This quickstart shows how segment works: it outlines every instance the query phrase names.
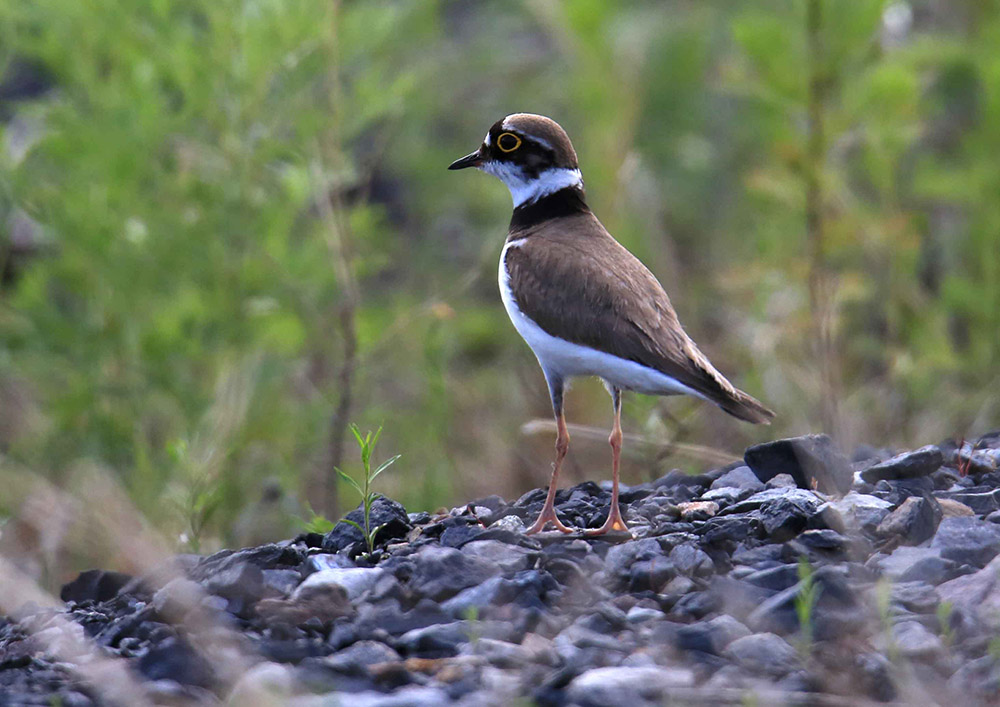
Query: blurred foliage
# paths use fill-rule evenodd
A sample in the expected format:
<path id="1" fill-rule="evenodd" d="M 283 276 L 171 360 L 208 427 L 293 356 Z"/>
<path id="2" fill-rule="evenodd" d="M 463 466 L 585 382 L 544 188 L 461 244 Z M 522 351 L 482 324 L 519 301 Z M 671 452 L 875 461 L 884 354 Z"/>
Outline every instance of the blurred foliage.
<path id="1" fill-rule="evenodd" d="M 350 365 L 350 418 L 364 427 L 386 426 L 387 447 L 406 453 L 384 491 L 417 510 L 496 492 L 514 496 L 545 480 L 552 439 L 519 437 L 521 423 L 550 413 L 541 374 L 498 303 L 494 269 L 510 208 L 506 190 L 490 177 L 444 170 L 450 160 L 473 149 L 493 120 L 520 109 L 552 115 L 566 127 L 578 148 L 592 206 L 613 233 L 658 273 L 693 336 L 725 372 L 780 413 L 770 430 L 740 425 L 700 402 L 626 397 L 627 426 L 657 443 L 677 438 L 734 452 L 757 439 L 818 429 L 823 400 L 837 397 L 841 443 L 907 444 L 984 431 L 1000 419 L 1000 51 L 1000 4 L 994 0 L 823 1 L 820 52 L 806 42 L 806 0 L 726 2 L 315 2 L 311 0 L 12 0 L 0 5 L 0 274 L 0 447 L 7 460 L 58 482 L 83 463 L 100 463 L 119 477 L 137 506 L 172 537 L 242 543 L 263 506 L 289 508 L 273 534 L 293 532 L 293 518 L 330 478 L 331 419 L 343 393 L 345 326 L 357 336 L 356 365 Z M 817 372 L 805 227 L 806 119 L 810 66 L 823 82 L 822 261 L 829 289 L 838 387 L 832 390 Z M 611 410 L 600 386 L 582 382 L 568 399 L 570 421 L 606 426 Z M 570 475 L 603 479 L 610 464 L 605 446 L 582 441 L 571 452 Z M 625 480 L 646 478 L 691 461 L 655 454 L 626 457 Z"/>

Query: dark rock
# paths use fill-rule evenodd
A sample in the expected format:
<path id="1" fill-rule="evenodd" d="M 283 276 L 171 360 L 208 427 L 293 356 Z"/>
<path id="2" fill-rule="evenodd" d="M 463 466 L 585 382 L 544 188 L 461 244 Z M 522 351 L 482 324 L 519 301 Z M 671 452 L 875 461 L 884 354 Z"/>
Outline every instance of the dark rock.
<path id="1" fill-rule="evenodd" d="M 909 497 L 896 509 L 882 520 L 876 530 L 876 534 L 884 538 L 898 538 L 901 543 L 911 545 L 916 545 L 932 537 L 936 531 L 942 518 L 942 511 L 933 496 L 927 495 L 923 497 Z"/>
<path id="2" fill-rule="evenodd" d="M 138 670 L 149 680 L 153 681 L 167 679 L 182 684 L 210 688 L 215 680 L 211 667 L 186 644 L 179 639 L 173 638 L 163 641 L 148 651 L 138 662 Z"/>
<path id="3" fill-rule="evenodd" d="M 714 571 L 714 565 L 710 557 L 703 551 L 693 544 L 684 543 L 675 547 L 671 551 L 669 557 L 670 562 L 678 573 L 690 576 L 702 577 L 711 575 Z"/>
<path id="4" fill-rule="evenodd" d="M 499 569 L 492 563 L 464 555 L 461 551 L 450 548 L 426 546 L 414 557 L 417 561 L 416 571 L 410 580 L 409 585 L 412 591 L 436 601 L 440 601 L 453 596 L 463 589 L 480 583 L 498 573 Z"/>
<path id="5" fill-rule="evenodd" d="M 855 661 L 857 672 L 861 680 L 862 691 L 873 699 L 883 702 L 887 702 L 896 698 L 896 691 L 892 678 L 892 664 L 884 655 L 873 652 L 859 654 Z"/>
<path id="6" fill-rule="evenodd" d="M 763 490 L 764 485 L 756 475 L 748 466 L 741 465 L 723 474 L 713 482 L 710 487 L 712 490 L 724 488 L 736 488 L 743 492 L 754 493 Z"/>
<path id="7" fill-rule="evenodd" d="M 844 572 L 835 566 L 826 566 L 813 571 L 809 580 L 818 592 L 812 612 L 813 632 L 818 639 L 825 640 L 849 634 L 865 623 L 866 617 L 859 609 L 858 599 L 848 583 Z M 800 631 L 796 603 L 807 587 L 804 580 L 768 598 L 755 607 L 748 617 L 748 624 L 754 629 L 789 634 Z"/>
<path id="8" fill-rule="evenodd" d="M 853 479 L 853 472 L 847 459 L 836 449 L 827 435 L 809 435 L 775 441 L 753 446 L 747 449 L 744 456 L 745 462 L 763 483 L 780 474 L 790 474 L 800 489 L 816 488 L 827 493 L 843 494 L 850 490 Z"/>
<path id="9" fill-rule="evenodd" d="M 735 640 L 752 634 L 749 629 L 731 616 L 724 614 L 709 620 L 682 626 L 677 629 L 675 641 L 679 649 L 697 651 L 718 655 Z"/>
<path id="10" fill-rule="evenodd" d="M 943 492 L 939 495 L 945 498 L 959 502 L 970 508 L 977 515 L 986 516 L 1000 509 L 1000 489 L 984 489 L 980 488 L 957 492 Z"/>
<path id="11" fill-rule="evenodd" d="M 894 506 L 898 506 L 908 498 L 915 496 L 924 496 L 932 494 L 934 489 L 933 480 L 927 477 L 919 477 L 910 479 L 886 480 L 879 481 L 875 486 L 872 494 L 885 500 Z"/>
<path id="12" fill-rule="evenodd" d="M 930 546 L 939 549 L 943 558 L 953 560 L 959 563 L 972 565 L 976 567 L 983 567 L 1000 552 L 1000 526 L 972 517 L 946 518 L 941 522 Z"/>
<path id="13" fill-rule="evenodd" d="M 383 546 L 393 540 L 406 537 L 412 527 L 404 506 L 383 496 L 379 496 L 371 506 L 369 522 L 372 529 L 381 527 L 375 538 L 375 546 Z M 341 521 L 324 537 L 323 548 L 337 553 L 355 543 L 363 543 L 362 533 L 354 526 Z M 364 527 L 364 516 L 363 505 L 359 505 L 356 509 L 347 514 L 346 518 Z"/>
<path id="14" fill-rule="evenodd" d="M 783 564 L 778 566 L 756 571 L 744 577 L 742 581 L 776 592 L 784 590 L 797 584 L 799 580 L 797 564 Z"/>
<path id="15" fill-rule="evenodd" d="M 916 450 L 897 455 L 888 460 L 877 463 L 861 471 L 861 476 L 866 482 L 874 484 L 881 480 L 908 479 L 926 476 L 932 473 L 942 466 L 944 457 L 939 447 L 933 445 L 929 445 Z"/>
<path id="16" fill-rule="evenodd" d="M 937 594 L 942 601 L 949 602 L 953 608 L 960 609 L 975 617 L 995 632 L 1000 626 L 1000 565 L 1000 559 L 995 559 L 982 569 L 974 573 L 945 582 L 937 587 Z"/>
<path id="17" fill-rule="evenodd" d="M 958 576 L 960 564 L 951 560 L 942 558 L 939 549 L 902 546 L 896 549 L 889 555 L 878 561 L 879 570 L 885 577 L 898 582 L 920 581 L 933 586 Z"/>
<path id="18" fill-rule="evenodd" d="M 132 580 L 131 576 L 123 573 L 98 570 L 89 570 L 81 573 L 71 582 L 62 586 L 59 597 L 66 602 L 73 601 L 78 603 L 86 601 L 102 602 L 113 598 L 123 586 Z"/>

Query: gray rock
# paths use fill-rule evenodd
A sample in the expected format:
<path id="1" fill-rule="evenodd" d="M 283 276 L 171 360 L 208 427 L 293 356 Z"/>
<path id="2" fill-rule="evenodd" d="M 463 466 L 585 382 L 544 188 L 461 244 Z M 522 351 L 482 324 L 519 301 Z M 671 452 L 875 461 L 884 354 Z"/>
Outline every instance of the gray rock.
<path id="1" fill-rule="evenodd" d="M 487 638 L 478 638 L 469 645 L 472 653 L 483 658 L 492 664 L 502 668 L 514 668 L 530 662 L 530 654 L 519 645 L 510 642 Z"/>
<path id="2" fill-rule="evenodd" d="M 892 633 L 895 646 L 903 656 L 912 659 L 932 659 L 938 657 L 942 652 L 944 647 L 940 638 L 929 631 L 919 621 L 904 621 L 893 626 Z"/>
<path id="3" fill-rule="evenodd" d="M 382 642 L 369 640 L 362 640 L 329 656 L 322 658 L 322 663 L 331 668 L 343 672 L 347 672 L 379 663 L 394 662 L 401 660 L 400 655 L 393 649 Z"/>
<path id="4" fill-rule="evenodd" d="M 775 476 L 768 480 L 765 485 L 765 488 L 770 489 L 775 489 L 796 488 L 797 484 L 795 478 L 789 474 L 783 473 Z"/>
<path id="5" fill-rule="evenodd" d="M 878 567 L 882 575 L 894 581 L 901 582 L 919 581 L 933 586 L 954 578 L 958 573 L 960 565 L 953 561 L 942 558 L 939 549 L 923 547 L 913 547 L 903 546 L 897 548 L 889 555 L 878 561 Z"/>
<path id="6" fill-rule="evenodd" d="M 877 497 L 852 491 L 841 499 L 831 501 L 829 505 L 839 513 L 850 530 L 873 533 L 879 524 L 892 510 L 892 504 Z"/>
<path id="7" fill-rule="evenodd" d="M 605 571 L 609 574 L 623 579 L 629 577 L 629 570 L 633 563 L 640 561 L 646 561 L 664 557 L 664 552 L 658 540 L 654 538 L 647 538 L 624 543 L 610 547 L 605 557 Z"/>
<path id="8" fill-rule="evenodd" d="M 727 488 L 734 488 L 751 493 L 763 490 L 764 485 L 748 466 L 740 466 L 727 472 L 711 483 L 710 489 L 713 490 Z"/>
<path id="9" fill-rule="evenodd" d="M 637 606 L 632 607 L 627 613 L 627 621 L 631 624 L 643 623 L 649 621 L 662 619 L 664 616 L 663 612 L 656 608 Z"/>
<path id="10" fill-rule="evenodd" d="M 422 548 L 415 557 L 417 565 L 409 584 L 411 590 L 437 601 L 449 598 L 465 588 L 479 584 L 499 573 L 500 569 L 494 564 L 478 558 L 467 556 L 461 550 L 430 545 Z"/>
<path id="11" fill-rule="evenodd" d="M 916 450 L 900 454 L 890 459 L 873 465 L 861 471 L 861 476 L 864 481 L 874 484 L 881 480 L 906 479 L 927 476 L 940 468 L 944 461 L 943 453 L 937 446 L 929 445 Z"/>
<path id="12" fill-rule="evenodd" d="M 484 561 L 492 564 L 505 573 L 517 572 L 528 568 L 531 563 L 532 557 L 538 554 L 533 549 L 512 545 L 495 540 L 486 539 L 484 540 L 476 540 L 466 543 L 461 550 L 466 556 Z"/>
<path id="13" fill-rule="evenodd" d="M 944 498 L 963 504 L 972 510 L 975 515 L 985 516 L 1000 509 L 1000 489 L 989 489 L 987 490 L 973 490 L 957 492 L 941 492 Z"/>
<path id="14" fill-rule="evenodd" d="M 932 537 L 942 519 L 942 512 L 936 500 L 930 494 L 923 497 L 910 496 L 897 508 L 882 520 L 876 530 L 877 535 L 884 538 L 899 538 L 902 543 L 912 545 L 918 544 Z"/>
<path id="15" fill-rule="evenodd" d="M 800 659 L 795 649 L 780 637 L 772 633 L 758 633 L 739 638 L 731 642 L 722 654 L 735 662 L 746 671 L 752 674 L 764 674 L 778 679 L 800 668 Z"/>
<path id="16" fill-rule="evenodd" d="M 670 562 L 676 569 L 678 573 L 689 576 L 710 576 L 714 571 L 714 564 L 709 556 L 695 545 L 686 543 L 677 546 L 672 549 L 669 556 Z"/>
<path id="17" fill-rule="evenodd" d="M 937 587 L 937 593 L 941 600 L 978 618 L 980 622 L 994 630 L 1000 629 L 1000 556 L 992 561 L 982 569 L 972 574 L 959 577 L 943 583 Z"/>
<path id="18" fill-rule="evenodd" d="M 751 635 L 751 631 L 744 625 L 734 618 L 725 613 L 710 620 L 682 626 L 676 632 L 676 644 L 678 648 L 718 655 L 735 640 Z"/>
<path id="19" fill-rule="evenodd" d="M 764 483 L 780 474 L 790 474 L 800 488 L 809 489 L 816 488 L 827 493 L 843 494 L 849 492 L 853 479 L 853 471 L 847 459 L 837 450 L 827 435 L 809 435 L 769 442 L 753 446 L 746 450 L 744 460 L 758 478 Z"/>
<path id="20" fill-rule="evenodd" d="M 943 558 L 982 568 L 1000 552 L 1000 526 L 972 517 L 946 518 L 941 522 L 930 546 L 939 549 Z"/>
<path id="21" fill-rule="evenodd" d="M 375 586 L 379 579 L 387 573 L 379 568 L 367 568 L 353 567 L 321 570 L 310 575 L 302 582 L 292 595 L 292 599 L 297 599 L 313 588 L 331 584 L 341 585 L 345 590 L 349 599 L 353 601 Z"/>
<path id="22" fill-rule="evenodd" d="M 313 695 L 293 698 L 284 703 L 289 707 L 339 707 L 347 702 L 351 707 L 438 707 L 452 703 L 446 691 L 437 687 L 413 685 L 407 685 L 389 693 L 377 692 L 372 690 L 351 693 L 346 701 L 340 693 L 325 695 Z"/>
<path id="23" fill-rule="evenodd" d="M 578 704 L 582 707 L 606 707 L 618 705 L 631 705 L 642 704 L 647 701 L 660 702 L 671 688 L 691 688 L 695 682 L 695 675 L 691 669 L 676 667 L 603 667 L 590 669 L 574 678 L 567 688 L 567 696 L 570 702 Z"/>

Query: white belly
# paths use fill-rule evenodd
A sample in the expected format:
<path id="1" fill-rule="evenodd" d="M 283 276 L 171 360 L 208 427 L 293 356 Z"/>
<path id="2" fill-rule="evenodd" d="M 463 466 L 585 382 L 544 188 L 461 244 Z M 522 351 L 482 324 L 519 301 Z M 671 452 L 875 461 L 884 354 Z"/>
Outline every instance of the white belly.
<path id="1" fill-rule="evenodd" d="M 554 376 L 563 379 L 580 376 L 597 376 L 622 389 L 653 395 L 685 394 L 703 398 L 701 394 L 664 374 L 635 362 L 602 352 L 592 348 L 562 340 L 547 333 L 519 309 L 511 291 L 505 262 L 508 249 L 519 246 L 519 241 L 506 243 L 501 254 L 499 269 L 499 283 L 502 301 L 514 326 L 531 348 L 547 377 Z"/>

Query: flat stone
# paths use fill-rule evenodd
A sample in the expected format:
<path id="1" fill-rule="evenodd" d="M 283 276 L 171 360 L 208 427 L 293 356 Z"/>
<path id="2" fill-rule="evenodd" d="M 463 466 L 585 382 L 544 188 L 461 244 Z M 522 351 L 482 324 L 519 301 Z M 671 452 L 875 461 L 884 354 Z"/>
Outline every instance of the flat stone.
<path id="1" fill-rule="evenodd" d="M 904 621 L 893 626 L 892 632 L 895 646 L 903 656 L 912 659 L 934 659 L 943 652 L 944 647 L 940 638 L 929 631 L 919 621 Z"/>
<path id="2" fill-rule="evenodd" d="M 671 688 L 689 688 L 695 685 L 695 673 L 687 668 L 671 667 L 602 667 L 591 669 L 579 675 L 571 681 L 567 689 L 567 696 L 570 702 L 578 704 L 582 707 L 606 707 L 610 705 L 641 704 L 648 700 L 659 702 Z"/>
<path id="3" fill-rule="evenodd" d="M 956 517 L 942 520 L 931 542 L 931 547 L 939 549 L 943 558 L 982 568 L 1000 552 L 1000 526 L 974 517 Z"/>
<path id="4" fill-rule="evenodd" d="M 1000 489 L 990 489 L 986 490 L 975 490 L 956 492 L 942 492 L 941 495 L 946 499 L 963 505 L 971 510 L 973 515 L 985 516 L 1000 509 Z"/>
<path id="5" fill-rule="evenodd" d="M 688 522 L 698 520 L 702 521 L 714 516 L 719 512 L 719 506 L 717 503 L 710 501 L 693 501 L 677 504 L 681 514 L 681 519 Z"/>
<path id="6" fill-rule="evenodd" d="M 878 565 L 881 575 L 898 582 L 920 581 L 933 586 L 952 579 L 957 575 L 960 565 L 953 561 L 942 558 L 938 548 L 900 546 L 889 555 L 879 560 Z"/>
<path id="7" fill-rule="evenodd" d="M 903 544 L 916 545 L 932 537 L 942 519 L 942 512 L 936 500 L 932 496 L 928 495 L 923 497 L 909 497 L 897 508 L 882 520 L 876 530 L 876 534 L 885 538 L 898 538 Z"/>
<path id="8" fill-rule="evenodd" d="M 861 476 L 864 481 L 874 484 L 880 480 L 905 479 L 927 476 L 941 467 L 944 461 L 944 457 L 940 448 L 934 445 L 929 445 L 913 451 L 902 453 L 887 460 L 873 465 L 861 471 Z"/>
<path id="9" fill-rule="evenodd" d="M 727 472 L 714 481 L 713 481 L 709 488 L 713 490 L 727 488 L 734 488 L 753 493 L 764 489 L 764 485 L 748 466 L 739 466 Z"/>
<path id="10" fill-rule="evenodd" d="M 492 564 L 499 568 L 502 572 L 509 573 L 520 571 L 528 568 L 537 552 L 529 548 L 509 544 L 495 540 L 487 539 L 483 540 L 475 540 L 464 545 L 461 550 L 466 556 L 478 559 Z"/>
<path id="11" fill-rule="evenodd" d="M 1000 556 L 975 573 L 959 577 L 943 583 L 937 587 L 937 593 L 941 600 L 974 616 L 986 626 L 995 631 L 1000 628 Z"/>
<path id="12" fill-rule="evenodd" d="M 783 677 L 800 667 L 800 659 L 795 649 L 780 637 L 772 633 L 759 633 L 738 638 L 730 643 L 723 652 L 724 656 L 732 660 L 749 673 L 757 675 L 763 674 L 776 678 Z"/>
<path id="13" fill-rule="evenodd" d="M 973 509 L 961 502 L 955 499 L 936 496 L 939 505 L 942 511 L 943 518 L 973 516 L 977 514 Z"/>
<path id="14" fill-rule="evenodd" d="M 870 495 L 852 491 L 840 499 L 832 501 L 828 504 L 839 513 L 850 530 L 873 533 L 879 524 L 892 510 L 892 504 L 886 500 Z"/>
<path id="15" fill-rule="evenodd" d="M 676 644 L 679 649 L 689 650 L 718 655 L 735 640 L 751 635 L 751 631 L 736 619 L 725 613 L 712 619 L 682 626 L 676 632 Z"/>
<path id="16" fill-rule="evenodd" d="M 695 545 L 686 543 L 677 546 L 672 549 L 669 556 L 670 563 L 675 567 L 678 573 L 689 576 L 710 576 L 714 571 L 714 564 L 709 556 Z"/>
<path id="17" fill-rule="evenodd" d="M 745 462 L 763 483 L 780 474 L 790 474 L 799 488 L 808 489 L 816 488 L 826 493 L 845 494 L 850 490 L 853 479 L 853 471 L 849 462 L 835 447 L 827 435 L 809 435 L 800 437 L 778 440 L 753 446 L 747 449 L 744 455 Z"/>
<path id="18" fill-rule="evenodd" d="M 500 572 L 500 568 L 488 561 L 465 555 L 461 550 L 436 546 L 424 546 L 415 557 L 417 562 L 416 569 L 409 583 L 411 589 L 436 601 L 444 600 L 456 594 L 463 589 L 480 583 Z"/>
<path id="19" fill-rule="evenodd" d="M 314 587 L 335 584 L 344 588 L 350 601 L 356 600 L 363 594 L 373 588 L 380 578 L 386 575 L 385 570 L 378 568 L 338 568 L 322 570 L 309 575 L 298 587 L 292 595 L 292 599 L 297 599 Z"/>
<path id="20" fill-rule="evenodd" d="M 395 650 L 380 641 L 361 640 L 343 649 L 332 655 L 320 659 L 324 664 L 333 669 L 344 672 L 366 667 L 370 665 L 399 661 L 401 657 Z"/>

